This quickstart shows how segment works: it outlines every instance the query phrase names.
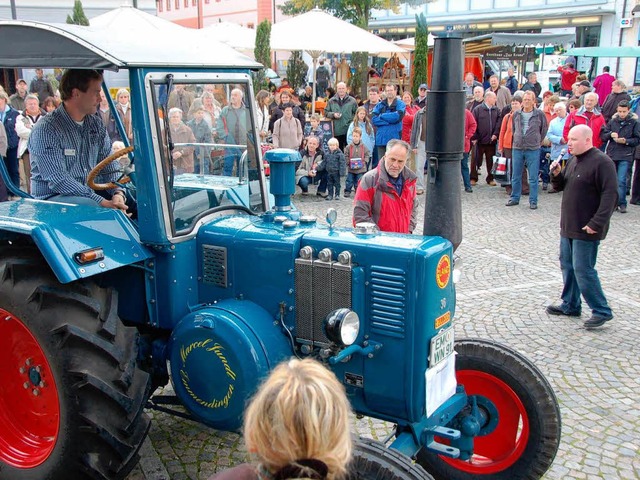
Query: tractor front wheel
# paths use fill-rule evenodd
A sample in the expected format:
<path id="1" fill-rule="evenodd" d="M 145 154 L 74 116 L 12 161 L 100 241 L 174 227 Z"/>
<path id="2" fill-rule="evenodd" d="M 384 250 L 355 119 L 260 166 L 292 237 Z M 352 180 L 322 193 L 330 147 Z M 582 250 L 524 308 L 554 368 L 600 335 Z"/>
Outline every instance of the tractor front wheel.
<path id="1" fill-rule="evenodd" d="M 452 459 L 429 452 L 424 448 L 418 452 L 417 461 L 437 479 L 458 480 L 475 480 L 485 478 L 495 480 L 536 480 L 542 477 L 552 463 L 559 446 L 561 431 L 561 418 L 558 403 L 553 390 L 544 376 L 528 359 L 511 349 L 492 341 L 464 339 L 456 342 L 456 374 L 458 383 L 463 385 L 468 396 L 475 396 L 477 404 L 487 419 L 478 436 L 474 438 L 474 453 L 469 460 Z"/>
<path id="2" fill-rule="evenodd" d="M 143 411 L 149 392 L 149 375 L 136 367 L 137 348 L 135 328 L 125 327 L 117 315 L 117 294 L 113 290 L 101 288 L 88 280 L 65 285 L 60 284 L 37 253 L 0 248 L 0 387 L 0 480 L 35 480 L 124 479 L 137 462 L 139 449 L 149 428 L 149 419 Z"/>
<path id="3" fill-rule="evenodd" d="M 387 447 L 382 443 L 371 439 L 361 438 L 355 442 L 352 462 L 350 466 L 348 480 L 433 480 L 433 477 L 426 472 L 421 466 L 415 463 L 409 457 Z"/>

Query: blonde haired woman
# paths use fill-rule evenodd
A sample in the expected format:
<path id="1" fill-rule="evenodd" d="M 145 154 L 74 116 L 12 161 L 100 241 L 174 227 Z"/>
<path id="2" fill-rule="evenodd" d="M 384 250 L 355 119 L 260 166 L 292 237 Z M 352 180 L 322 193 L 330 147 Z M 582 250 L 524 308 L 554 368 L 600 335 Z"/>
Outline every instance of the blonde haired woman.
<path id="1" fill-rule="evenodd" d="M 344 478 L 352 453 L 352 444 L 349 421 L 350 407 L 344 388 L 332 373 L 318 362 L 310 359 L 298 360 L 294 359 L 277 366 L 256 394 L 245 413 L 244 434 L 247 450 L 256 459 L 257 465 L 243 464 L 214 476 L 214 480 L 274 480 L 299 479 L 330 480 Z"/>

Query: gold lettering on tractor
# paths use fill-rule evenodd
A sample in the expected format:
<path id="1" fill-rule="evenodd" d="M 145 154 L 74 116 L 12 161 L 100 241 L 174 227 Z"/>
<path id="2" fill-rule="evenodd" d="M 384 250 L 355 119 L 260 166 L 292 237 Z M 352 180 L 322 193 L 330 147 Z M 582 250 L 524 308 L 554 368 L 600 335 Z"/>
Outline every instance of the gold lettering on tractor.
<path id="1" fill-rule="evenodd" d="M 188 394 L 200 405 L 204 407 L 214 409 L 221 408 L 228 408 L 235 389 L 234 384 L 237 376 L 231 367 L 224 353 L 224 347 L 217 342 L 212 345 L 213 339 L 209 339 L 202 341 L 196 341 L 185 347 L 184 345 L 180 348 L 180 353 L 183 364 L 180 372 L 181 382 Z M 192 389 L 190 385 L 189 375 L 186 369 L 186 363 L 189 356 L 193 351 L 199 349 L 203 349 L 207 352 L 212 352 L 221 364 L 229 380 L 229 383 L 225 395 L 221 398 L 215 398 L 208 401 L 201 398 Z"/>

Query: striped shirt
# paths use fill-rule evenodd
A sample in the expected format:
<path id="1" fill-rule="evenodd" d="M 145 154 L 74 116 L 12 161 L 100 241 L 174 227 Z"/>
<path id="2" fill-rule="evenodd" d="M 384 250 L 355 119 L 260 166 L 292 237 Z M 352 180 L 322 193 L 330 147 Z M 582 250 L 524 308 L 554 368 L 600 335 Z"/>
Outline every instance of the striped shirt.
<path id="1" fill-rule="evenodd" d="M 27 146 L 31 156 L 31 192 L 36 199 L 47 199 L 55 195 L 88 197 L 99 203 L 104 199 L 85 184 L 91 169 L 111 153 L 111 142 L 105 126 L 99 116 L 87 114 L 81 125 L 72 119 L 66 111 L 63 104 L 53 112 L 45 116 L 33 127 Z M 117 171 L 120 167 L 119 161 L 115 160 L 112 164 L 102 170 L 103 177 L 110 182 L 116 181 L 120 175 Z M 112 194 L 118 189 L 108 190 Z"/>

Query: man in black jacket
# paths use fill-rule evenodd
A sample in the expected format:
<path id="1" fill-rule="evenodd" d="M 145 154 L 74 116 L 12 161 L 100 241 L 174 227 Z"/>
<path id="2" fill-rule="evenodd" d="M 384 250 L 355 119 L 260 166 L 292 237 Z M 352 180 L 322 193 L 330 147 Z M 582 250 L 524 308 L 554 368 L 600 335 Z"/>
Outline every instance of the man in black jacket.
<path id="1" fill-rule="evenodd" d="M 640 126 L 637 115 L 630 112 L 630 105 L 628 101 L 623 100 L 618 104 L 617 112 L 604 128 L 602 128 L 600 135 L 603 142 L 607 145 L 606 150 L 607 155 L 614 161 L 616 168 L 618 180 L 618 209 L 620 213 L 626 213 L 627 209 L 627 204 L 626 200 L 628 173 L 631 167 L 633 161 L 635 148 L 640 144 Z"/>
<path id="2" fill-rule="evenodd" d="M 484 98 L 484 102 L 475 108 L 472 113 L 477 123 L 477 128 L 475 133 L 471 140 L 473 146 L 475 162 L 473 162 L 470 176 L 471 180 L 471 185 L 476 185 L 478 178 L 478 168 L 482 166 L 483 156 L 486 157 L 487 176 L 486 181 L 490 185 L 495 187 L 496 183 L 491 172 L 493 164 L 493 157 L 496 152 L 496 147 L 500 131 L 502 118 L 501 112 L 496 105 L 497 98 L 494 92 L 487 91 Z"/>
<path id="3" fill-rule="evenodd" d="M 593 133 L 587 125 L 576 125 L 570 131 L 568 137 L 568 147 L 573 156 L 568 162 L 565 170 L 561 171 L 560 165 L 554 162 L 550 169 L 554 188 L 558 191 L 564 191 L 561 207 L 561 222 L 560 262 L 564 283 L 561 305 L 550 305 L 546 308 L 547 314 L 572 316 L 577 317 L 581 315 L 581 293 L 592 310 L 592 317 L 583 324 L 587 328 L 595 328 L 612 319 L 613 315 L 602 289 L 595 267 L 599 243 L 606 237 L 611 216 L 617 203 L 617 184 L 615 167 L 612 160 L 599 150 L 593 146 Z"/>

